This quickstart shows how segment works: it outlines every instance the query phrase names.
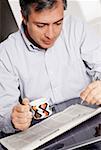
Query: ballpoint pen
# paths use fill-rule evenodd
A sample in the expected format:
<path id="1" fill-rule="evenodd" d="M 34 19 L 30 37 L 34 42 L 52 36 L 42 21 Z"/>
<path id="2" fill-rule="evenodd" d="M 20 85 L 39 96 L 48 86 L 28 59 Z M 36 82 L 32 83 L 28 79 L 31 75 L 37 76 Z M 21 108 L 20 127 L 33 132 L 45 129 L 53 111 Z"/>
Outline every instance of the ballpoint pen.
<path id="1" fill-rule="evenodd" d="M 82 98 L 80 105 L 81 104 L 82 105 L 84 101 Z"/>

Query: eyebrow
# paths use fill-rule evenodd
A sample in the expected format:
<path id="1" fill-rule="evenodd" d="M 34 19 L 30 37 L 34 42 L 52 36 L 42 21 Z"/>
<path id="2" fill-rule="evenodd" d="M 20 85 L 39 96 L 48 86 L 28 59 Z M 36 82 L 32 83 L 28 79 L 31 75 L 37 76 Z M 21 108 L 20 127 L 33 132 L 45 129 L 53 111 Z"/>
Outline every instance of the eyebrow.
<path id="1" fill-rule="evenodd" d="M 49 25 L 49 23 L 41 22 L 37 22 L 37 21 L 33 23 L 38 24 Z M 57 21 L 52 24 L 55 24 L 62 21 L 64 19 L 62 18 Z"/>

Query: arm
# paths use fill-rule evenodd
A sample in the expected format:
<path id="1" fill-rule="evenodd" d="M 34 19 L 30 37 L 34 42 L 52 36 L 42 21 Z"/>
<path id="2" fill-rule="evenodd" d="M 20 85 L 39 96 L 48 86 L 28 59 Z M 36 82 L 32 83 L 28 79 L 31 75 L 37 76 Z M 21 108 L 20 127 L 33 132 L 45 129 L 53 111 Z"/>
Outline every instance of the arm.
<path id="1" fill-rule="evenodd" d="M 1 125 L 0 130 L 6 133 L 12 133 L 16 131 L 13 127 L 11 121 L 11 113 L 12 109 L 18 102 L 20 94 L 20 92 L 18 88 L 19 86 L 19 80 L 17 74 L 15 73 L 11 63 L 10 58 L 8 54 L 5 49 L 6 49 L 4 45 L 2 43 L 0 46 L 0 120 L 2 123 L 2 127 Z"/>
<path id="2" fill-rule="evenodd" d="M 13 61 L 11 57 L 6 50 L 5 46 L 1 45 L 0 46 L 0 107 L 1 105 L 0 114 L 0 122 L 1 122 L 0 126 L 0 130 L 4 132 L 5 133 L 13 133 L 16 131 L 23 130 L 27 129 L 30 125 L 32 120 L 32 113 L 30 112 L 29 101 L 25 99 L 23 100 L 23 104 L 19 104 L 20 91 L 18 87 L 20 86 L 19 79 L 19 77 L 15 69 Z"/>
<path id="3" fill-rule="evenodd" d="M 100 37 L 96 35 L 96 33 L 91 30 L 91 29 L 86 26 L 84 26 L 84 31 L 81 49 L 80 48 L 81 52 L 81 56 L 86 65 L 87 69 L 87 73 L 90 77 L 91 79 L 91 83 L 84 89 L 83 90 L 80 95 L 81 98 L 89 103 L 94 104 L 100 105 L 101 103 L 101 80 L 100 82 L 101 78 L 101 39 Z"/>
<path id="4" fill-rule="evenodd" d="M 81 99 L 84 99 L 82 100 L 87 101 L 87 103 L 91 104 L 89 103 L 99 105 L 101 104 L 101 82 L 99 79 L 98 81 L 94 81 L 87 86 L 81 93 L 80 95 Z"/>

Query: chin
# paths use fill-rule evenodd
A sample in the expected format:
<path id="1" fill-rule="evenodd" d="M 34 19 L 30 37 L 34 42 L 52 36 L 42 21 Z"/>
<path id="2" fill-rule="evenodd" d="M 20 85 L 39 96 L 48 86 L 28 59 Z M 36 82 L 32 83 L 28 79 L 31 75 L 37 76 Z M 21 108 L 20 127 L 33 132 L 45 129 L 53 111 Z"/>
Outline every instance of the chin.
<path id="1" fill-rule="evenodd" d="M 41 46 L 45 49 L 51 48 L 54 44 L 53 42 L 52 44 L 46 45 L 47 44 Z"/>

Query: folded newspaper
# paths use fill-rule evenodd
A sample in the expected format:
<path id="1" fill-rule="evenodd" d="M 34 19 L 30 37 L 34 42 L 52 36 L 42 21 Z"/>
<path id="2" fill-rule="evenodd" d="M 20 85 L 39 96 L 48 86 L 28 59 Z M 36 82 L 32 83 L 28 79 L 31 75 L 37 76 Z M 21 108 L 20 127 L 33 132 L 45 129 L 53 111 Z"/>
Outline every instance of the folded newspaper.
<path id="1" fill-rule="evenodd" d="M 56 137 L 69 130 L 83 122 L 92 117 L 100 113 L 101 113 L 101 107 L 100 107 L 96 109 L 81 105 L 77 104 L 69 106 L 67 109 L 66 109 L 63 111 L 53 115 L 50 117 L 35 125 L 31 127 L 25 131 L 9 136 L 5 138 L 0 139 L 1 144 L 5 146 L 8 150 L 33 150 L 37 148 L 47 142 Z"/>

